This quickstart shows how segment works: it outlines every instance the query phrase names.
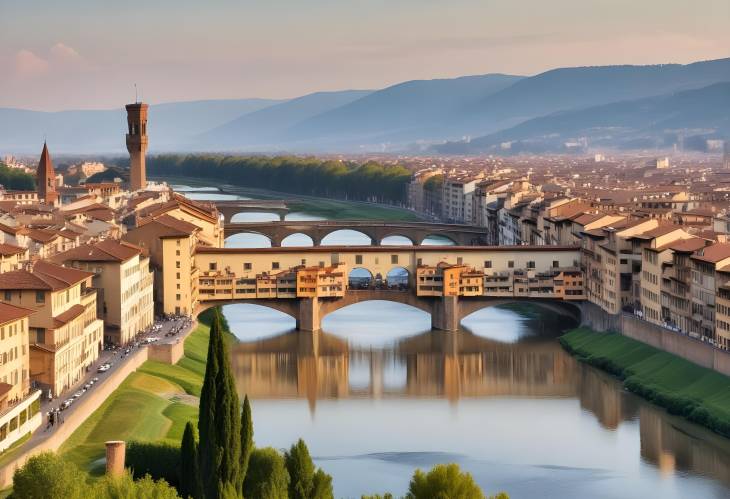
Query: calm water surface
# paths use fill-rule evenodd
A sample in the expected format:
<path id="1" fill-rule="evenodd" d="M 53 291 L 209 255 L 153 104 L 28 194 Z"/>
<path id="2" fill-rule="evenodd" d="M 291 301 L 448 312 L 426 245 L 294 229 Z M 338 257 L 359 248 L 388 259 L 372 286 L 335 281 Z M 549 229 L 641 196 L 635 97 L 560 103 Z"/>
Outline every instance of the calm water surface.
<path id="1" fill-rule="evenodd" d="M 618 382 L 598 371 L 577 362 L 561 349 L 555 337 L 571 325 L 562 317 L 527 306 L 484 309 L 464 319 L 460 333 L 431 332 L 429 315 L 404 305 L 387 302 L 366 302 L 339 310 L 323 319 L 323 333 L 297 333 L 291 317 L 256 305 L 228 305 L 223 312 L 240 342 L 232 351 L 233 366 L 240 393 L 252 397 L 256 444 L 284 449 L 300 437 L 305 439 L 318 465 L 334 476 L 335 497 L 360 497 L 362 493 L 405 492 L 414 468 L 455 461 L 471 472 L 487 494 L 505 489 L 513 498 L 725 498 L 730 497 L 730 441 L 673 417 L 622 390 Z M 228 246 L 243 247 L 270 246 L 266 237 L 241 233 L 226 240 Z M 324 241 L 329 244 L 371 244 L 365 235 L 343 231 Z M 291 236 L 285 245 L 312 245 L 302 234 Z M 239 214 L 240 221 L 257 221 L 258 214 Z M 290 214 L 308 221 L 308 214 Z M 408 244 L 398 238 L 390 244 Z"/>

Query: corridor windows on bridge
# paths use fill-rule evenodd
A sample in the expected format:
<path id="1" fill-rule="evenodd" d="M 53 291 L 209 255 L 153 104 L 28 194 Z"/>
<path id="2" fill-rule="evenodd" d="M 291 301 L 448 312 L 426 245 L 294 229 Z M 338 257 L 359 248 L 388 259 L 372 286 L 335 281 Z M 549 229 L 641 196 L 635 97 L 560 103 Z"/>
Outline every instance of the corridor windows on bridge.
<path id="1" fill-rule="evenodd" d="M 244 271 L 248 271 L 252 270 L 252 264 L 249 262 L 245 262 L 243 265 L 243 267 Z"/>
<path id="2" fill-rule="evenodd" d="M 514 268 L 514 261 L 510 260 L 509 262 L 508 260 L 508 268 Z"/>
<path id="3" fill-rule="evenodd" d="M 301 264 L 302 266 L 306 266 L 306 259 L 301 259 Z"/>
<path id="4" fill-rule="evenodd" d="M 363 259 L 362 255 L 356 255 L 355 258 L 355 264 L 358 265 L 362 265 L 363 261 Z"/>
<path id="5" fill-rule="evenodd" d="M 385 285 L 386 289 L 396 291 L 404 291 L 409 289 L 409 274 L 408 270 L 402 267 L 396 267 L 391 269 L 386 276 L 386 280 Z"/>
<path id="6" fill-rule="evenodd" d="M 492 267 L 492 261 L 490 260 L 486 260 L 484 263 L 484 268 L 487 269 L 491 269 Z"/>
<path id="7" fill-rule="evenodd" d="M 217 269 L 217 263 L 215 262 L 210 262 L 209 265 L 209 270 L 212 271 L 216 271 Z"/>
<path id="8" fill-rule="evenodd" d="M 277 270 L 281 267 L 280 266 L 279 262 L 272 262 L 272 270 Z"/>
<path id="9" fill-rule="evenodd" d="M 530 269 L 535 269 L 536 267 L 535 261 L 528 261 L 527 264 L 527 268 Z"/>
<path id="10" fill-rule="evenodd" d="M 367 269 L 361 268 L 353 268 L 350 272 L 348 278 L 348 289 L 355 290 L 360 290 L 369 289 L 374 286 L 374 280 L 372 274 Z"/>
<path id="11" fill-rule="evenodd" d="M 398 255 L 391 255 L 391 264 L 398 264 Z"/>
<path id="12" fill-rule="evenodd" d="M 560 267 L 559 263 L 560 262 L 556 260 L 552 262 L 552 267 L 554 268 L 558 268 Z"/>

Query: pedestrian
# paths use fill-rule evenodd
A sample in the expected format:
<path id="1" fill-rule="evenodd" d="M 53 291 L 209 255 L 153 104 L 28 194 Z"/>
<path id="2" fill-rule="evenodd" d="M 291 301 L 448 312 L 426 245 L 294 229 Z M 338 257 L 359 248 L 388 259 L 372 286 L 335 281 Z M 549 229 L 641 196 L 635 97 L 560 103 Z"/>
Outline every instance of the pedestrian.
<path id="1" fill-rule="evenodd" d="M 49 423 L 51 428 L 53 428 L 55 416 L 55 414 L 52 409 L 49 418 Z"/>

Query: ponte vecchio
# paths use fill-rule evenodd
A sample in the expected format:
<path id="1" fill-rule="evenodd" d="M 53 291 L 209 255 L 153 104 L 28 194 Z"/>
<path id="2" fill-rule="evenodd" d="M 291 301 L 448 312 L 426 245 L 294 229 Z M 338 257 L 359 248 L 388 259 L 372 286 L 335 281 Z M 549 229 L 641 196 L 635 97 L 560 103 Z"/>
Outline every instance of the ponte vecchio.
<path id="1" fill-rule="evenodd" d="M 279 310 L 296 318 L 298 330 L 319 331 L 322 319 L 329 313 L 357 302 L 372 300 L 385 300 L 403 303 L 429 312 L 434 329 L 456 331 L 462 318 L 479 309 L 508 302 L 528 300 L 573 316 L 579 314 L 577 308 L 569 304 L 583 300 L 583 276 L 579 266 L 580 252 L 578 247 L 480 246 L 359 246 L 280 247 L 247 249 L 198 246 L 195 255 L 197 302 L 201 308 L 227 303 L 253 303 Z"/>

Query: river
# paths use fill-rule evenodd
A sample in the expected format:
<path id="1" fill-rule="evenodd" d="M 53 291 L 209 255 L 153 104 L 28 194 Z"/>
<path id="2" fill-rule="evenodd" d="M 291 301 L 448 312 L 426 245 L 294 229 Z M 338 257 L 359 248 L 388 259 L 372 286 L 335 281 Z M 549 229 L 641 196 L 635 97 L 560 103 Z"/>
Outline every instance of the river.
<path id="1" fill-rule="evenodd" d="M 556 338 L 571 325 L 566 319 L 524 304 L 503 308 L 488 308 L 466 317 L 458 334 L 431 331 L 428 314 L 404 305 L 386 302 L 367 302 L 344 308 L 325 318 L 321 334 L 296 333 L 293 319 L 278 312 L 253 305 L 229 305 L 222 309 L 240 343 L 233 348 L 232 363 L 240 393 L 251 396 L 257 445 L 285 449 L 299 437 L 304 438 L 317 464 L 333 476 L 336 497 L 359 497 L 364 493 L 405 493 L 413 469 L 453 461 L 472 473 L 487 495 L 504 489 L 513 498 L 626 498 L 631 497 L 690 498 L 730 496 L 730 442 L 699 427 L 680 420 L 622 390 L 621 383 L 593 368 L 579 363 L 561 349 Z M 231 246 L 269 246 L 264 236 L 238 234 L 226 242 Z M 362 233 L 333 233 L 328 244 L 370 244 Z M 236 221 L 276 219 L 276 215 L 238 214 Z M 292 237 L 287 246 L 312 244 L 306 236 Z M 198 200 L 221 194 L 197 191 Z M 299 219 L 310 219 L 306 213 L 289 215 Z"/>

